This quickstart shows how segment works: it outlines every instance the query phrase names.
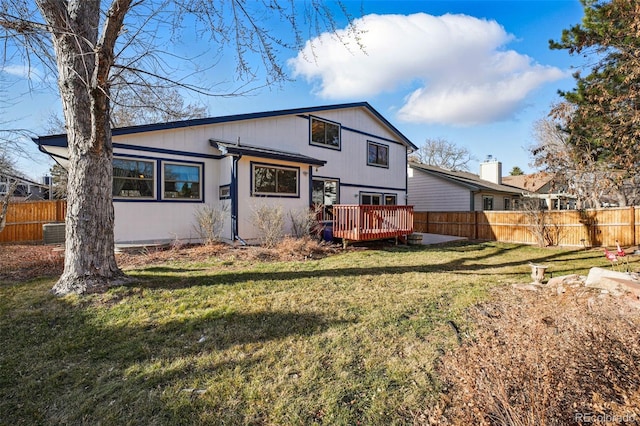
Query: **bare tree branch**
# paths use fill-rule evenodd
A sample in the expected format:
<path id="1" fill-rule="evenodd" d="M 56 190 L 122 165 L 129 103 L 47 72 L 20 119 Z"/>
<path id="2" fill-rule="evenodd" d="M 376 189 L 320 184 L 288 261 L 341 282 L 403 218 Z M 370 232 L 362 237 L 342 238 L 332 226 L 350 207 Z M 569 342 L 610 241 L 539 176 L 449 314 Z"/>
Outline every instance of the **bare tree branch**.
<path id="1" fill-rule="evenodd" d="M 424 144 L 420 146 L 418 150 L 411 154 L 410 159 L 427 165 L 435 166 L 450 170 L 461 171 L 468 171 L 470 162 L 475 159 L 466 148 L 457 146 L 453 143 L 441 138 L 436 139 L 427 139 Z"/>
<path id="2" fill-rule="evenodd" d="M 172 55 L 166 47 L 169 41 L 178 41 L 181 33 L 188 27 L 203 37 L 202 45 L 218 53 L 212 57 L 217 61 L 226 46 L 233 47 L 239 85 L 245 92 L 262 74 L 267 85 L 287 80 L 279 61 L 279 48 L 302 47 L 296 0 L 264 0 L 253 2 L 241 0 L 188 0 L 184 1 L 164 0 L 112 0 L 104 4 L 99 0 L 0 0 L 0 38 L 6 41 L 0 48 L 5 60 L 19 58 L 30 67 L 44 66 L 57 78 L 65 119 L 69 157 L 65 257 L 65 270 L 52 291 L 59 294 L 100 291 L 114 284 L 121 284 L 125 276 L 117 266 L 114 253 L 114 210 L 112 201 L 113 169 L 113 149 L 111 137 L 111 101 L 124 103 L 122 98 L 111 96 L 114 84 L 129 80 L 129 88 L 137 87 L 174 89 L 186 88 L 211 95 L 210 84 L 194 83 L 196 66 L 191 62 L 192 72 L 178 69 L 186 63 L 172 63 Z M 303 4 L 304 13 L 309 13 L 313 23 L 323 22 L 335 33 L 335 21 L 329 8 L 320 0 L 311 0 Z M 276 20 L 290 22 L 294 34 L 292 43 L 271 32 L 269 24 Z M 180 105 L 169 97 L 162 110 L 180 109 Z M 160 89 L 150 92 L 156 99 L 162 93 Z M 136 93 L 131 99 L 141 100 L 142 93 Z M 239 89 L 231 89 L 228 93 L 237 94 Z M 217 79 L 207 75 L 209 81 Z"/>

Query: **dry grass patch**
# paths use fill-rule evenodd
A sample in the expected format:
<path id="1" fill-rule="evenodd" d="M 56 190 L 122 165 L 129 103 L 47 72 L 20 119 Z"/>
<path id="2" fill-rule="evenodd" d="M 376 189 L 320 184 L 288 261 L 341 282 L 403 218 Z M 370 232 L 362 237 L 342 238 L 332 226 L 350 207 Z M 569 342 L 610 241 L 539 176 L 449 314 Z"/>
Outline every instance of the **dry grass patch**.
<path id="1" fill-rule="evenodd" d="M 558 294 L 554 291 L 535 292 L 501 289 L 495 292 L 492 302 L 483 303 L 469 309 L 469 321 L 474 324 L 474 330 L 460 349 L 442 358 L 438 371 L 444 384 L 443 395 L 438 406 L 420 419 L 426 423 L 447 424 L 506 425 L 546 425 L 640 423 L 640 317 L 638 307 L 626 298 L 613 297 L 596 289 L 567 287 L 565 293 Z"/>

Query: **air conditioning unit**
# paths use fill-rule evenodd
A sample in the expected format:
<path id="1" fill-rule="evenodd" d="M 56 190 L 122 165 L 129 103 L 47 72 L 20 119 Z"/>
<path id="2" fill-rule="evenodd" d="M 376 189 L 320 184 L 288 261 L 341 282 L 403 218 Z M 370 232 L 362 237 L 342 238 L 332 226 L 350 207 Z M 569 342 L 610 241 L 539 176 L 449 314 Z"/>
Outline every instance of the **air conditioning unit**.
<path id="1" fill-rule="evenodd" d="M 43 224 L 43 239 L 45 244 L 65 243 L 65 222 L 59 223 L 53 223 Z"/>

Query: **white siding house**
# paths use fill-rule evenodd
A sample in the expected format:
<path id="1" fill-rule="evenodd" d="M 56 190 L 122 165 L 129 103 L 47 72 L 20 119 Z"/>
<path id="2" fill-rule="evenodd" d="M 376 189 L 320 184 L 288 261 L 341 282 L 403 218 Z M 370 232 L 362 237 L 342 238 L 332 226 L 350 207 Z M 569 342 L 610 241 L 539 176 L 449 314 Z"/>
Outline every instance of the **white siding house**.
<path id="1" fill-rule="evenodd" d="M 172 240 L 197 240 L 194 213 L 203 203 L 226 210 L 223 238 L 228 241 L 240 240 L 254 243 L 259 236 L 252 220 L 253 211 L 260 205 L 281 206 L 285 212 L 309 208 L 313 204 L 407 204 L 407 154 L 415 149 L 415 145 L 366 102 L 207 118 L 113 129 L 115 232 L 116 243 L 166 242 Z M 67 135 L 52 135 L 34 139 L 41 151 L 49 154 L 63 166 L 67 164 Z"/>
<path id="2" fill-rule="evenodd" d="M 497 210 L 512 210 L 516 208 L 521 198 L 523 190 L 501 183 L 501 163 L 492 160 L 481 163 L 480 176 L 471 173 L 446 170 L 438 167 L 410 162 L 408 169 L 408 202 L 417 211 L 474 211 Z"/>

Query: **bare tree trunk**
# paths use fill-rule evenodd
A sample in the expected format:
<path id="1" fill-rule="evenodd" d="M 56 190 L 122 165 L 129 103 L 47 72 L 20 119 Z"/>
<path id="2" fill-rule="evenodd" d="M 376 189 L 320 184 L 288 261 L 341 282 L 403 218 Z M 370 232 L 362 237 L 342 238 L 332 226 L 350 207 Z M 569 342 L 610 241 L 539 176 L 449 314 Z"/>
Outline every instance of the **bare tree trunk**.
<path id="1" fill-rule="evenodd" d="M 0 209 L 0 232 L 2 232 L 6 225 L 6 218 L 11 197 L 17 186 L 19 181 L 15 180 L 11 184 L 7 183 L 8 187 L 7 192 L 3 198 Z"/>
<path id="2" fill-rule="evenodd" d="M 68 183 L 65 247 L 65 264 L 63 274 L 52 290 L 56 294 L 76 293 L 80 294 L 101 291 L 110 286 L 122 284 L 127 278 L 117 266 L 114 251 L 114 213 L 112 195 L 112 160 L 113 156 L 109 115 L 109 89 L 108 78 L 113 59 L 113 46 L 131 0 L 114 0 L 105 20 L 102 36 L 98 40 L 100 1 L 94 0 L 67 2 L 40 0 L 38 6 L 52 31 L 59 75 L 58 80 L 67 130 L 70 165 Z"/>

